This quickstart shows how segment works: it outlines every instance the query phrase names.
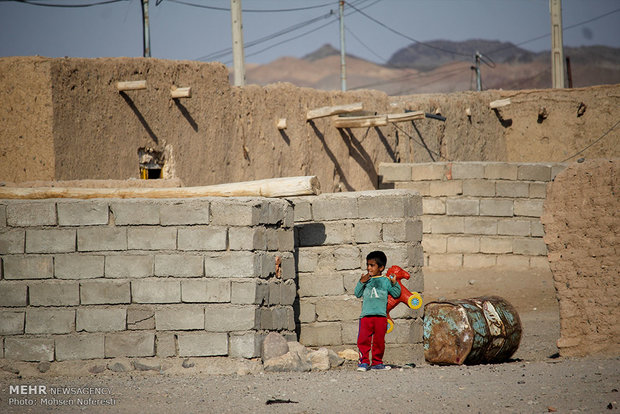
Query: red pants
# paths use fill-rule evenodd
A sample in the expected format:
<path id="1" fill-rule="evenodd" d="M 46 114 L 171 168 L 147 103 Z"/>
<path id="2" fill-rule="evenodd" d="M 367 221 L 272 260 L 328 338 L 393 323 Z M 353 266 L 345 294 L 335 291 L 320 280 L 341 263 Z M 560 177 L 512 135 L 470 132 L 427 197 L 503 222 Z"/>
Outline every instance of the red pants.
<path id="1" fill-rule="evenodd" d="M 387 328 L 387 317 L 383 316 L 367 316 L 361 318 L 359 324 L 359 330 L 357 343 L 359 351 L 360 363 L 370 364 L 369 355 L 372 346 L 372 365 L 383 364 L 382 360 L 385 348 L 385 336 Z"/>

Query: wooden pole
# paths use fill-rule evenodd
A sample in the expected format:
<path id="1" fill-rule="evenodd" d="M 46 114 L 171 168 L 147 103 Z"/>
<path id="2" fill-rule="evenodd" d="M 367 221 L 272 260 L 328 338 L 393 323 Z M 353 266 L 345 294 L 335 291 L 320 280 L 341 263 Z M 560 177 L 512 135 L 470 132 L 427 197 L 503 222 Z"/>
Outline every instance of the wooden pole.
<path id="1" fill-rule="evenodd" d="M 507 99 L 503 99 L 490 102 L 489 105 L 491 109 L 495 109 L 510 105 L 511 103 L 511 99 L 509 98 L 505 98 Z"/>
<path id="2" fill-rule="evenodd" d="M 116 84 L 118 91 L 140 90 L 146 89 L 146 80 L 139 80 L 137 81 L 120 81 Z"/>
<path id="3" fill-rule="evenodd" d="M 320 193 L 320 185 L 317 176 L 300 176 L 268 179 L 244 182 L 195 187 L 149 188 L 86 188 L 52 187 L 25 188 L 9 187 L 0 187 L 0 199 L 38 199 L 61 198 L 91 199 L 96 198 L 189 198 L 200 197 L 238 197 L 242 196 L 259 197 L 283 197 L 309 195 L 315 195 Z"/>
<path id="4" fill-rule="evenodd" d="M 364 128 L 382 126 L 386 126 L 388 122 L 388 118 L 387 115 L 379 115 L 375 116 L 346 117 L 338 117 L 333 120 L 334 127 L 339 128 Z"/>
<path id="5" fill-rule="evenodd" d="M 363 110 L 363 105 L 362 101 L 357 103 L 331 106 L 322 107 L 307 111 L 306 119 L 307 121 L 313 119 L 335 115 L 360 111 Z"/>
<path id="6" fill-rule="evenodd" d="M 406 122 L 414 120 L 423 119 L 425 118 L 425 111 L 415 111 L 413 112 L 409 112 L 397 114 L 387 114 L 387 121 L 390 123 Z"/>
<path id="7" fill-rule="evenodd" d="M 280 130 L 286 129 L 287 127 L 287 119 L 285 118 L 279 118 L 276 123 L 276 127 Z"/>
<path id="8" fill-rule="evenodd" d="M 551 30 L 551 35 L 552 43 L 551 47 L 552 73 L 552 88 L 565 88 L 563 46 L 562 10 L 562 4 L 561 0 L 550 0 Z"/>
<path id="9" fill-rule="evenodd" d="M 174 98 L 191 98 L 191 87 L 183 87 L 179 88 L 174 86 L 171 89 L 171 97 Z"/>
<path id="10" fill-rule="evenodd" d="M 234 86 L 245 86 L 244 47 L 242 25 L 242 9 L 241 0 L 230 0 L 231 8 L 232 39 L 233 43 L 233 56 L 234 78 Z"/>

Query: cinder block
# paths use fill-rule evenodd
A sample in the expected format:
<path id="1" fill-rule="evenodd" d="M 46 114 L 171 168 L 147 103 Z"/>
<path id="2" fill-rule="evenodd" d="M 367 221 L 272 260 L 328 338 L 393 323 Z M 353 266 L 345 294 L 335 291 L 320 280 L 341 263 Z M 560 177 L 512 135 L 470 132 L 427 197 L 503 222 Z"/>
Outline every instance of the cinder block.
<path id="1" fill-rule="evenodd" d="M 551 165 L 535 164 L 522 164 L 518 166 L 518 172 L 517 177 L 519 180 L 540 181 L 551 181 Z"/>
<path id="2" fill-rule="evenodd" d="M 281 305 L 293 305 L 297 297 L 297 286 L 293 280 L 287 280 L 282 283 L 281 288 Z"/>
<path id="3" fill-rule="evenodd" d="M 277 230 L 276 228 L 266 228 L 265 231 L 266 242 L 267 248 L 266 250 L 273 251 L 275 251 L 279 249 L 279 241 L 278 237 Z"/>
<path id="4" fill-rule="evenodd" d="M 206 227 L 191 227 L 178 229 L 178 250 L 196 250 L 217 251 L 226 250 L 227 246 L 228 229 L 226 227 L 214 226 L 210 226 Z"/>
<path id="5" fill-rule="evenodd" d="M 260 270 L 261 268 L 260 277 L 263 278 L 268 278 L 275 275 L 276 265 L 276 254 L 266 253 L 257 253 L 257 258 L 260 263 Z"/>
<path id="6" fill-rule="evenodd" d="M 429 195 L 433 197 L 463 195 L 463 181 L 459 180 L 450 180 L 448 181 L 436 181 L 430 182 Z"/>
<path id="7" fill-rule="evenodd" d="M 480 199 L 480 215 L 483 216 L 506 217 L 512 217 L 514 204 L 512 200 L 508 199 Z"/>
<path id="8" fill-rule="evenodd" d="M 277 250 L 282 251 L 286 251 L 290 252 L 294 251 L 295 246 L 294 231 L 292 228 L 282 228 L 277 230 L 277 246 L 278 246 Z"/>
<path id="9" fill-rule="evenodd" d="M 110 205 L 110 209 L 114 217 L 114 221 L 117 226 L 126 225 L 156 225 L 160 224 L 159 212 L 160 208 L 160 202 L 155 202 L 148 200 L 132 201 L 134 200 L 122 200 L 124 201 L 112 202 Z"/>
<path id="10" fill-rule="evenodd" d="M 487 163 L 485 167 L 485 178 L 489 179 L 500 180 L 517 180 L 517 164 L 512 164 L 500 162 L 501 163 Z"/>
<path id="11" fill-rule="evenodd" d="M 299 272 L 313 272 L 316 268 L 318 263 L 318 259 L 319 255 L 317 249 L 309 248 L 303 248 L 297 250 L 298 254 L 297 265 Z"/>
<path id="12" fill-rule="evenodd" d="M 259 329 L 268 331 L 277 330 L 274 323 L 273 308 L 271 307 L 264 307 L 259 309 Z"/>
<path id="13" fill-rule="evenodd" d="M 312 204 L 310 200 L 315 198 L 313 197 L 292 197 L 290 198 L 286 199 L 293 203 L 294 219 L 295 223 L 309 221 L 313 221 L 312 212 Z"/>
<path id="14" fill-rule="evenodd" d="M 345 294 L 353 295 L 355 287 L 359 281 L 360 277 L 364 272 L 364 267 L 356 270 L 344 272 L 340 272 L 342 273 Z"/>
<path id="15" fill-rule="evenodd" d="M 160 204 L 160 223 L 165 226 L 170 225 L 188 225 L 209 224 L 210 220 L 210 201 L 201 199 L 193 200 L 182 199 Z"/>
<path id="16" fill-rule="evenodd" d="M 139 280 L 135 280 L 131 282 L 131 298 L 134 303 L 178 303 L 181 301 L 180 284 L 180 280 L 164 280 L 143 279 Z"/>
<path id="17" fill-rule="evenodd" d="M 119 227 L 93 227 L 91 228 L 81 228 L 77 229 L 77 245 L 78 251 L 103 251 L 126 250 L 128 246 L 127 241 L 127 229 Z"/>
<path id="18" fill-rule="evenodd" d="M 476 253 L 480 251 L 480 238 L 476 237 L 460 236 L 449 236 L 447 240 L 447 253 Z"/>
<path id="19" fill-rule="evenodd" d="M 430 196 L 430 187 L 431 181 L 423 181 L 419 182 L 397 182 L 394 184 L 395 188 L 399 190 L 408 190 L 413 191 L 418 193 L 422 196 Z"/>
<path id="20" fill-rule="evenodd" d="M 495 184 L 496 182 L 492 180 L 463 180 L 463 195 L 473 197 L 491 197 L 495 196 L 495 192 L 496 188 Z"/>
<path id="21" fill-rule="evenodd" d="M 462 267 L 463 259 L 463 254 L 430 254 L 428 257 L 428 267 L 430 268 L 439 270 L 444 269 L 457 269 Z"/>
<path id="22" fill-rule="evenodd" d="M 53 226 L 57 224 L 56 203 L 48 200 L 43 201 L 21 202 L 11 202 L 6 206 L 7 224 L 12 227 L 47 226 Z"/>
<path id="23" fill-rule="evenodd" d="M 231 292 L 231 297 L 230 301 L 234 304 L 261 304 L 267 301 L 269 292 L 269 285 L 258 280 L 241 280 L 239 281 L 232 281 Z"/>
<path id="24" fill-rule="evenodd" d="M 497 256 L 493 255 L 481 254 L 464 254 L 463 259 L 463 268 L 474 268 L 472 269 L 481 268 L 486 268 L 495 267 L 496 263 Z"/>
<path id="25" fill-rule="evenodd" d="M 269 224 L 273 225 L 278 224 L 282 225 L 284 221 L 285 209 L 289 203 L 283 200 L 271 199 L 266 200 L 261 200 L 260 205 L 261 211 L 259 221 L 262 224 Z"/>
<path id="26" fill-rule="evenodd" d="M 94 280 L 90 281 L 85 281 L 80 283 L 81 305 L 92 304 L 114 304 L 131 303 L 131 296 L 130 283 L 126 281 L 102 280 Z"/>
<path id="27" fill-rule="evenodd" d="M 547 248 L 545 243 L 542 238 L 518 238 L 513 241 L 513 252 L 520 255 L 547 256 Z"/>
<path id="28" fill-rule="evenodd" d="M 357 344 L 357 340 L 359 329 L 359 321 L 343 321 L 341 324 L 341 332 L 342 340 L 343 344 L 353 345 L 354 348 Z"/>
<path id="29" fill-rule="evenodd" d="M 408 164 L 386 163 L 382 162 L 379 163 L 378 172 L 382 177 L 382 182 L 387 183 L 398 181 L 412 181 L 412 165 Z"/>
<path id="30" fill-rule="evenodd" d="M 0 311 L 0 335 L 7 335 L 24 334 L 24 328 L 25 312 Z"/>
<path id="31" fill-rule="evenodd" d="M 6 205 L 0 205 L 0 228 L 3 228 L 7 226 L 7 218 Z M 0 356 L 2 355 L 0 352 Z"/>
<path id="32" fill-rule="evenodd" d="M 380 242 L 382 239 L 381 233 L 382 227 L 382 220 L 366 220 L 362 221 L 357 221 L 352 223 L 353 229 L 353 239 L 357 243 L 371 243 Z"/>
<path id="33" fill-rule="evenodd" d="M 507 268 L 525 270 L 529 269 L 529 257 L 521 255 L 498 255 L 497 258 L 497 267 L 502 268 Z"/>
<path id="34" fill-rule="evenodd" d="M 76 249 L 76 233 L 74 229 L 45 229 L 41 230 L 35 229 L 26 230 L 26 253 L 51 253 L 74 252 Z"/>
<path id="35" fill-rule="evenodd" d="M 231 282 L 226 279 L 202 279 L 200 280 L 185 280 L 181 281 L 181 296 L 182 302 L 194 303 L 215 302 L 231 302 Z"/>
<path id="36" fill-rule="evenodd" d="M 316 198 L 312 205 L 313 217 L 315 221 L 324 221 L 348 219 L 353 219 L 358 217 L 358 209 L 357 198 L 346 194 L 344 195 L 325 195 Z"/>
<path id="37" fill-rule="evenodd" d="M 141 278 L 153 276 L 154 272 L 154 257 L 149 255 L 117 255 L 113 256 L 105 256 L 105 278 Z"/>
<path id="38" fill-rule="evenodd" d="M 433 234 L 456 234 L 464 232 L 464 217 L 459 217 L 433 216 L 435 217 L 431 217 L 430 224 Z"/>
<path id="39" fill-rule="evenodd" d="M 394 263 L 405 263 L 409 267 L 415 266 L 422 267 L 424 264 L 424 253 L 423 248 L 421 242 L 415 243 L 407 243 L 407 260 L 402 262 L 391 261 Z"/>
<path id="40" fill-rule="evenodd" d="M 177 246 L 177 229 L 173 227 L 136 227 L 127 229 L 127 243 L 128 249 L 145 250 L 174 250 Z"/>
<path id="41" fill-rule="evenodd" d="M 56 361 L 73 360 L 80 360 L 102 358 L 105 356 L 104 349 L 104 334 L 82 334 L 80 335 L 65 335 L 55 337 L 56 357 Z"/>
<path id="42" fill-rule="evenodd" d="M 76 331 L 99 332 L 121 331 L 126 329 L 126 310 L 122 308 L 90 308 L 81 308 L 77 309 L 76 320 Z"/>
<path id="43" fill-rule="evenodd" d="M 254 332 L 241 333 L 243 334 L 231 333 L 229 337 L 229 356 L 233 358 L 258 358 L 261 354 L 261 346 L 264 336 Z"/>
<path id="44" fill-rule="evenodd" d="M 440 180 L 445 179 L 447 170 L 447 165 L 444 163 L 419 163 L 417 164 L 411 164 L 411 176 L 413 181 Z"/>
<path id="45" fill-rule="evenodd" d="M 317 223 L 301 224 L 295 227 L 298 229 L 299 243 L 300 247 L 311 246 L 345 244 L 349 244 L 352 239 L 352 224 L 349 222 L 330 222 L 326 223 Z"/>
<path id="46" fill-rule="evenodd" d="M 546 198 L 546 189 L 547 183 L 540 183 L 536 182 L 534 183 L 530 183 L 529 186 L 529 198 Z"/>
<path id="47" fill-rule="evenodd" d="M 243 251 L 232 251 L 223 253 L 204 256 L 204 268 L 206 277 L 224 277 L 228 278 L 259 277 L 262 275 L 262 255 L 253 252 Z"/>
<path id="48" fill-rule="evenodd" d="M 464 217 L 464 233 L 467 234 L 494 235 L 498 233 L 498 219 L 493 218 L 481 217 Z"/>
<path id="49" fill-rule="evenodd" d="M 300 299 L 300 308 L 299 319 L 300 323 L 310 323 L 316 321 L 316 316 L 315 303 L 312 302 L 305 299 Z"/>
<path id="50" fill-rule="evenodd" d="M 485 164 L 481 162 L 454 162 L 451 167 L 452 179 L 479 179 L 484 178 L 484 174 Z"/>
<path id="51" fill-rule="evenodd" d="M 201 256 L 185 254 L 179 254 L 177 255 L 156 255 L 154 262 L 154 272 L 155 276 L 189 277 L 199 277 L 203 276 L 203 257 Z"/>
<path id="52" fill-rule="evenodd" d="M 352 246 L 342 246 L 334 249 L 335 267 L 336 270 L 341 270 L 356 269 L 360 268 L 361 261 L 360 252 L 359 248 Z"/>
<path id="53" fill-rule="evenodd" d="M 325 296 L 342 295 L 344 292 L 343 277 L 339 274 L 326 275 L 308 274 L 299 274 L 299 297 L 320 296 Z"/>
<path id="54" fill-rule="evenodd" d="M 57 203 L 58 224 L 61 226 L 70 226 L 107 225 L 109 220 L 108 203 L 99 201 L 63 201 Z"/>
<path id="55" fill-rule="evenodd" d="M 422 214 L 422 200 L 420 196 L 409 194 L 405 192 L 395 193 L 389 190 L 384 192 L 380 191 L 360 195 L 358 199 L 359 218 L 402 218 L 416 216 Z"/>
<path id="56" fill-rule="evenodd" d="M 54 274 L 56 279 L 82 279 L 99 278 L 104 276 L 104 256 L 83 255 L 75 254 L 70 254 L 68 255 L 56 255 L 54 258 Z"/>
<path id="57" fill-rule="evenodd" d="M 29 293 L 30 305 L 35 306 L 67 306 L 78 305 L 80 302 L 80 291 L 78 282 L 72 282 L 49 281 L 45 282 L 34 282 L 29 285 Z"/>
<path id="58" fill-rule="evenodd" d="M 529 183 L 525 182 L 501 181 L 496 181 L 496 195 L 499 197 L 522 198 L 529 196 Z"/>
<path id="59" fill-rule="evenodd" d="M 557 175 L 558 174 L 566 168 L 569 164 L 565 163 L 555 163 L 551 165 L 551 177 L 552 181 Z"/>
<path id="60" fill-rule="evenodd" d="M 384 242 L 419 242 L 422 238 L 422 221 L 417 219 L 408 219 L 400 221 L 383 223 L 383 230 L 382 234 Z"/>
<path id="61" fill-rule="evenodd" d="M 150 332 L 123 332 L 119 333 L 105 334 L 104 349 L 106 358 L 125 357 L 147 357 L 155 355 L 155 334 Z"/>
<path id="62" fill-rule="evenodd" d="M 448 198 L 446 201 L 446 214 L 456 216 L 478 216 L 480 212 L 479 203 L 479 199 Z"/>
<path id="63" fill-rule="evenodd" d="M 268 305 L 275 305 L 280 304 L 281 296 L 281 283 L 277 280 L 271 280 L 268 284 L 269 288 L 268 303 Z"/>
<path id="64" fill-rule="evenodd" d="M 423 238 L 422 243 L 423 249 L 424 247 L 424 252 L 429 253 L 447 253 L 447 236 L 441 235 L 428 235 Z"/>
<path id="65" fill-rule="evenodd" d="M 541 269 L 549 270 L 549 261 L 547 257 L 548 256 L 534 256 L 530 257 L 530 268 Z"/>
<path id="66" fill-rule="evenodd" d="M 0 281 L 0 307 L 8 307 L 27 306 L 27 285 L 24 283 L 14 282 Z"/>
<path id="67" fill-rule="evenodd" d="M 423 225 L 423 233 L 426 234 L 430 234 L 432 229 L 432 220 L 427 216 L 425 216 L 422 221 Z"/>
<path id="68" fill-rule="evenodd" d="M 232 227 L 228 229 L 229 245 L 230 250 L 267 250 L 267 239 L 265 233 L 265 227 Z"/>
<path id="69" fill-rule="evenodd" d="M 284 228 L 288 229 L 292 229 L 294 226 L 295 218 L 294 209 L 293 205 L 289 202 L 287 200 L 287 204 L 284 207 L 284 216 L 283 221 L 281 226 Z"/>
<path id="70" fill-rule="evenodd" d="M 446 214 L 446 204 L 445 199 L 439 198 L 433 198 L 425 197 L 423 200 L 423 214 L 428 215 L 439 215 Z"/>
<path id="71" fill-rule="evenodd" d="M 53 277 L 53 258 L 50 256 L 5 256 L 2 258 L 3 266 L 3 274 L 5 279 L 45 279 Z"/>
<path id="72" fill-rule="evenodd" d="M 176 342 L 176 337 L 174 333 L 168 332 L 156 332 L 156 355 L 161 358 L 175 356 L 177 355 Z"/>
<path id="73" fill-rule="evenodd" d="M 533 220 L 531 221 L 530 222 L 530 235 L 533 237 L 544 237 L 545 235 L 544 228 L 541 222 L 537 220 Z"/>
<path id="74" fill-rule="evenodd" d="M 352 320 L 359 319 L 361 312 L 362 302 L 353 297 L 347 296 L 341 297 L 332 297 L 318 300 L 315 305 L 317 319 L 319 322 Z"/>
<path id="75" fill-rule="evenodd" d="M 25 334 L 64 334 L 74 332 L 76 320 L 75 310 L 71 309 L 28 308 L 26 312 L 26 317 Z"/>
<path id="76" fill-rule="evenodd" d="M 417 343 L 421 343 L 423 338 L 423 331 L 421 319 L 402 319 L 394 321 L 394 330 L 387 336 L 386 341 L 389 344 L 408 344 L 408 346 Z"/>
<path id="77" fill-rule="evenodd" d="M 481 237 L 480 242 L 480 253 L 499 254 L 503 254 L 512 253 L 513 249 L 513 238 L 488 237 Z"/>
<path id="78" fill-rule="evenodd" d="M 540 199 L 526 199 L 522 200 L 515 200 L 514 205 L 514 212 L 515 216 L 541 217 L 543 213 L 543 206 L 544 200 Z"/>
<path id="79" fill-rule="evenodd" d="M 500 235 L 506 235 L 529 236 L 530 234 L 530 221 L 522 220 L 500 219 L 498 222 L 498 228 L 497 233 Z"/>
<path id="80" fill-rule="evenodd" d="M 185 306 L 183 307 L 168 307 L 157 309 L 155 312 L 155 318 L 156 330 L 160 331 L 167 330 L 193 330 L 204 329 L 205 324 L 204 309 L 202 306 Z"/>
<path id="81" fill-rule="evenodd" d="M 45 361 L 49 362 L 54 360 L 54 339 L 50 338 L 14 338 L 6 337 L 4 343 L 4 349 L 5 347 L 4 357 L 11 360 L 40 362 Z"/>
<path id="82" fill-rule="evenodd" d="M 24 253 L 25 245 L 25 230 L 13 229 L 15 230 L 8 230 L 0 232 L 0 254 L 15 254 Z"/>
<path id="83" fill-rule="evenodd" d="M 218 332 L 241 331 L 257 329 L 259 325 L 260 317 L 259 309 L 253 306 L 219 305 L 206 305 L 204 315 L 204 329 L 211 332 Z"/>
<path id="84" fill-rule="evenodd" d="M 316 322 L 311 324 L 302 324 L 299 342 L 304 345 L 307 346 L 315 347 L 335 345 L 342 345 L 341 322 Z"/>
<path id="85" fill-rule="evenodd" d="M 128 307 L 127 310 L 127 330 L 155 330 L 155 319 L 154 315 L 155 313 L 153 307 Z"/>
<path id="86" fill-rule="evenodd" d="M 227 333 L 200 332 L 198 333 L 179 333 L 177 338 L 178 344 L 178 354 L 180 357 L 199 356 L 224 356 L 228 354 L 228 337 Z"/>
<path id="87" fill-rule="evenodd" d="M 258 202 L 254 201 L 231 200 L 225 199 L 219 199 L 211 203 L 211 216 L 212 224 L 217 225 L 242 226 L 254 226 L 260 224 L 261 212 L 262 207 Z"/>

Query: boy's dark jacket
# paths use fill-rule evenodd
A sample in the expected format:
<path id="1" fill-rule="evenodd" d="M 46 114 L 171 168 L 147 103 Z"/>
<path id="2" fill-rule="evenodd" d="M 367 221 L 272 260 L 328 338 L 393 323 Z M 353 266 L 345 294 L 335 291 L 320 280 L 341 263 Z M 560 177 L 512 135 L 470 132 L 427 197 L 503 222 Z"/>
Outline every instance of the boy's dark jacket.
<path id="1" fill-rule="evenodd" d="M 370 316 L 387 316 L 386 312 L 387 308 L 388 293 L 397 299 L 401 295 L 401 289 L 399 283 L 392 284 L 389 278 L 384 276 L 373 276 L 365 283 L 358 281 L 354 292 L 355 296 L 359 298 L 363 296 L 363 300 L 361 317 Z"/>

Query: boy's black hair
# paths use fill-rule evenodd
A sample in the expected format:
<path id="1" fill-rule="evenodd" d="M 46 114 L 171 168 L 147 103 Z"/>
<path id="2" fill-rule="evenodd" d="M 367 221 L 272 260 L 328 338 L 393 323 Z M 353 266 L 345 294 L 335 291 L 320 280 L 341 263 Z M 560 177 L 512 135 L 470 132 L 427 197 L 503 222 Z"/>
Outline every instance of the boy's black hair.
<path id="1" fill-rule="evenodd" d="M 366 259 L 367 261 L 371 259 L 375 260 L 379 267 L 385 267 L 387 263 L 387 258 L 384 252 L 380 251 L 372 251 L 367 255 Z"/>

